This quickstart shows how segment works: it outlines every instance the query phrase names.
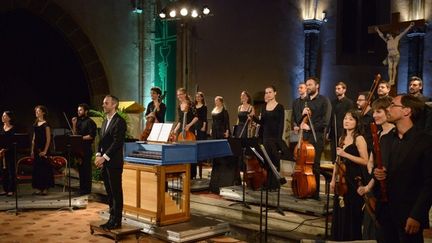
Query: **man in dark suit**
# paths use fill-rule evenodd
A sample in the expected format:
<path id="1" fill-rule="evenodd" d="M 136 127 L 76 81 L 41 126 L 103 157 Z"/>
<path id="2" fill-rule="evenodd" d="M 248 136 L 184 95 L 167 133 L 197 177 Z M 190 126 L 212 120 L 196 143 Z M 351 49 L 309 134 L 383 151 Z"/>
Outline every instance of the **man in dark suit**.
<path id="1" fill-rule="evenodd" d="M 429 211 L 432 204 L 432 137 L 414 125 L 414 122 L 422 110 L 424 105 L 422 101 L 415 97 L 410 95 L 400 95 L 394 98 L 388 109 L 388 121 L 394 123 L 396 127 L 393 131 L 383 136 L 380 141 L 384 169 L 374 168 L 374 174 L 377 180 L 385 180 L 388 202 L 377 201 L 377 219 L 380 225 L 378 238 L 384 237 L 384 242 L 423 242 L 423 229 L 429 227 Z M 377 198 L 381 198 L 378 190 L 380 187 L 376 185 Z"/>
<path id="2" fill-rule="evenodd" d="M 125 120 L 116 112 L 120 101 L 115 96 L 107 95 L 103 101 L 103 107 L 106 118 L 102 124 L 102 131 L 95 160 L 95 164 L 97 167 L 102 169 L 102 174 L 105 187 L 108 196 L 109 210 L 110 216 L 108 222 L 100 226 L 107 230 L 115 229 L 121 227 L 123 204 L 122 182 L 123 160 L 123 147 L 127 126 Z"/>

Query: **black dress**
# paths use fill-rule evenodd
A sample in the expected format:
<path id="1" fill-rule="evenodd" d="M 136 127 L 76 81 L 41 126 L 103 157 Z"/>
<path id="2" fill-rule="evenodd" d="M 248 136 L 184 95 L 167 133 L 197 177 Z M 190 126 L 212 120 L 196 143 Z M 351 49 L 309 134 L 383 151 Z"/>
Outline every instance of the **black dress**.
<path id="1" fill-rule="evenodd" d="M 34 125 L 34 148 L 33 152 L 34 156 L 34 162 L 32 176 L 32 187 L 39 190 L 44 190 L 54 186 L 54 177 L 53 168 L 48 159 L 43 157 L 39 157 L 39 153 L 44 150 L 47 138 L 46 129 L 47 127 L 50 128 L 49 124 L 46 122 L 39 126 Z M 49 153 L 48 150 L 47 157 Z"/>
<path id="2" fill-rule="evenodd" d="M 259 120 L 253 119 L 262 126 L 263 134 L 263 143 L 266 150 L 272 162 L 279 172 L 280 170 L 280 152 L 286 153 L 286 145 L 282 138 L 284 123 L 284 108 L 282 104 L 277 104 L 273 110 L 266 110 L 264 107 L 261 113 L 261 119 Z M 270 176 L 268 188 L 271 190 L 275 190 L 279 188 L 280 185 L 272 171 L 270 170 L 267 176 Z"/>
<path id="3" fill-rule="evenodd" d="M 13 127 L 7 131 L 4 130 L 3 126 L 1 126 L 0 129 L 0 135 L 2 140 L 2 144 L 0 145 L 0 149 L 6 149 L 5 154 L 4 161 L 6 168 L 4 171 L 2 168 L 3 180 L 3 187 L 5 192 L 15 192 L 15 164 L 13 147 L 12 145 L 13 137 L 15 133 L 15 127 Z"/>
<path id="4" fill-rule="evenodd" d="M 196 134 L 196 139 L 199 140 L 206 140 L 207 138 L 207 106 L 204 105 L 196 109 L 196 113 L 197 113 L 198 120 L 195 124 Z M 201 131 L 201 129 L 202 127 L 205 121 L 206 125 L 205 131 Z"/>
<path id="5" fill-rule="evenodd" d="M 238 114 L 238 123 L 235 132 L 235 137 L 239 139 L 241 134 L 241 138 L 247 138 L 248 136 L 248 127 L 244 128 L 245 125 L 247 121 L 248 117 L 252 110 L 252 109 L 251 105 L 247 111 L 240 111 L 240 109 L 239 107 Z M 243 133 L 242 134 L 243 127 L 244 129 Z M 248 126 L 250 125 L 249 123 Z"/>
<path id="6" fill-rule="evenodd" d="M 238 161 L 237 157 L 231 156 L 224 157 L 218 158 L 213 159 L 211 177 L 209 187 L 210 191 L 214 193 L 220 193 L 220 187 L 228 186 L 232 186 L 239 183 L 239 178 Z M 221 112 L 217 113 L 212 113 L 212 139 L 224 139 L 224 133 L 228 130 L 229 132 L 229 116 L 227 111 L 224 107 Z"/>
<path id="7" fill-rule="evenodd" d="M 356 177 L 361 177 L 364 171 L 363 166 L 344 158 L 342 159 L 346 166 L 346 174 L 345 178 L 347 183 L 348 189 L 346 194 L 344 197 L 344 207 L 340 207 L 340 202 L 338 199 L 338 195 L 335 194 L 332 223 L 332 240 L 343 241 L 362 240 L 362 222 L 363 214 L 362 210 L 363 200 L 361 196 L 357 192 L 357 183 L 355 180 Z M 354 156 L 360 156 L 354 140 L 354 143 L 347 146 L 344 151 Z"/>

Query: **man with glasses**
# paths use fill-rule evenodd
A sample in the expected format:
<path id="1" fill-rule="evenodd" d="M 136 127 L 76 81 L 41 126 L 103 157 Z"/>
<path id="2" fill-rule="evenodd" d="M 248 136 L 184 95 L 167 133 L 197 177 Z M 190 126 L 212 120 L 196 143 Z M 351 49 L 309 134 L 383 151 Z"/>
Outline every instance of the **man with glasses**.
<path id="1" fill-rule="evenodd" d="M 374 168 L 374 174 L 376 179 L 385 180 L 388 202 L 383 202 L 377 199 L 377 219 L 380 225 L 379 234 L 383 236 L 386 242 L 423 242 L 423 229 L 429 227 L 429 213 L 432 203 L 432 137 L 413 124 L 423 109 L 424 103 L 414 96 L 405 94 L 396 96 L 388 108 L 388 121 L 394 123 L 396 127 L 393 131 L 383 136 L 380 141 L 383 169 Z M 374 187 L 377 198 L 381 198 L 380 186 Z"/>

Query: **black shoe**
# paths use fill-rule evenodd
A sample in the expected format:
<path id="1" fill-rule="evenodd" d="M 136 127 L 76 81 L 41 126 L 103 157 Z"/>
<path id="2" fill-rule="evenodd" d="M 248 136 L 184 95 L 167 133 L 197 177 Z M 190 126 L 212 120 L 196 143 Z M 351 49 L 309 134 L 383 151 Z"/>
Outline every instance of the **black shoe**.
<path id="1" fill-rule="evenodd" d="M 121 228 L 121 220 L 120 222 L 116 222 L 109 224 L 105 225 L 107 226 L 101 227 L 105 230 L 108 231 L 115 229 L 117 229 Z"/>

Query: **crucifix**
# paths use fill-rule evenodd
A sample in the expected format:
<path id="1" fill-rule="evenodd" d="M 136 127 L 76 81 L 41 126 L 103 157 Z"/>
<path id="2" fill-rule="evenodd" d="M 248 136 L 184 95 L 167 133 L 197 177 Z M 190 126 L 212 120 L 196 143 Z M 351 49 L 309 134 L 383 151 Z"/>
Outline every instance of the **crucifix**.
<path id="1" fill-rule="evenodd" d="M 399 62 L 400 57 L 399 48 L 399 41 L 411 28 L 415 26 L 420 27 L 424 27 L 425 23 L 425 19 L 409 21 L 400 22 L 400 13 L 398 12 L 392 14 L 390 24 L 375 26 L 368 26 L 368 33 L 378 33 L 381 38 L 386 42 L 388 54 L 387 58 L 382 62 L 386 65 L 388 65 L 388 69 L 389 83 L 392 85 L 396 85 L 397 70 Z M 401 27 L 405 29 L 401 33 L 400 31 Z M 387 32 L 386 36 L 380 31 Z M 395 36 L 391 33 L 396 33 L 397 35 Z"/>

